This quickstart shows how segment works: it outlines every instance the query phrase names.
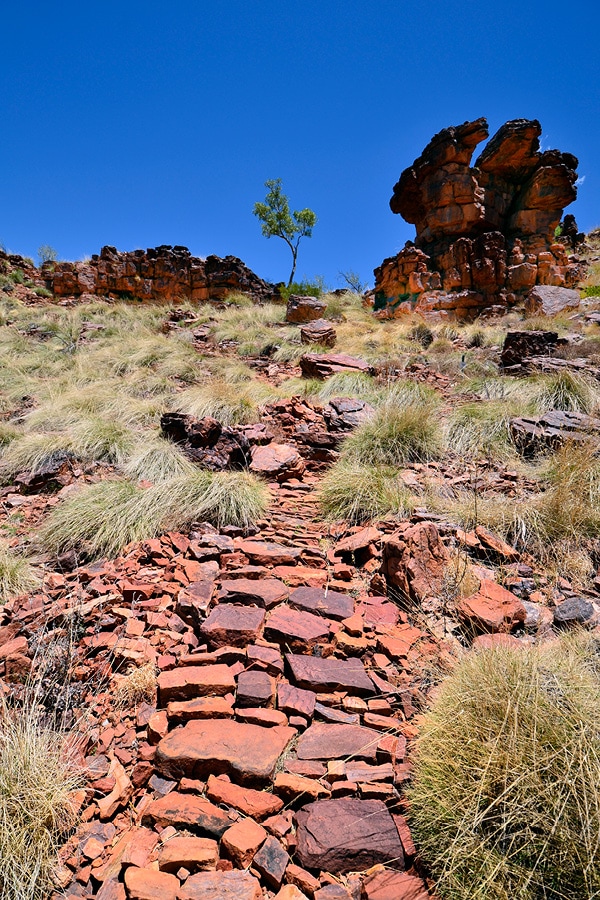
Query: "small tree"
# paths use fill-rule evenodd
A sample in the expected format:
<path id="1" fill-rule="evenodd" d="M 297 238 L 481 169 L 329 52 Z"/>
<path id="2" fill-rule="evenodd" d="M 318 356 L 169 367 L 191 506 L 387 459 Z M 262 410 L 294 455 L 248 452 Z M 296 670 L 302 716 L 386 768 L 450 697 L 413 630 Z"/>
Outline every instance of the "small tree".
<path id="1" fill-rule="evenodd" d="M 264 182 L 268 192 L 263 203 L 259 202 L 255 203 L 252 213 L 260 220 L 262 233 L 265 237 L 278 236 L 286 242 L 292 252 L 292 267 L 289 279 L 288 286 L 292 284 L 295 272 L 299 243 L 302 237 L 311 237 L 313 228 L 317 220 L 316 214 L 308 208 L 290 213 L 288 198 L 282 192 L 282 184 L 281 179 L 274 179 Z"/>
<path id="2" fill-rule="evenodd" d="M 57 251 L 50 245 L 45 244 L 38 247 L 38 255 L 40 266 L 47 262 L 53 262 L 57 261 L 58 257 Z"/>

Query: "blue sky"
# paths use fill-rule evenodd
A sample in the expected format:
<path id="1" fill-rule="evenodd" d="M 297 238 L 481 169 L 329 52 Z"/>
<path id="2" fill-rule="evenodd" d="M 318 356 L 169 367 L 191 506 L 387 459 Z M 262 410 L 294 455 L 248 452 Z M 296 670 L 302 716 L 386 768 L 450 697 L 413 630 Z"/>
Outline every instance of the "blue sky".
<path id="1" fill-rule="evenodd" d="M 444 2 L 289 0 L 171 0 L 111 0 L 95 3 L 55 2 L 7 3 L 2 12 L 0 173 L 2 180 L 0 241 L 12 251 L 34 256 L 40 244 L 51 244 L 65 260 L 96 253 L 103 243 L 129 250 L 163 243 L 187 245 L 196 254 L 238 255 L 265 279 L 285 280 L 290 270 L 289 249 L 276 237 L 266 241 L 252 212 L 253 202 L 264 199 L 264 180 L 280 177 L 293 208 L 311 207 L 319 219 L 312 238 L 301 243 L 297 275 L 322 276 L 331 287 L 342 284 L 338 272 L 352 270 L 372 284 L 372 269 L 414 236 L 414 229 L 388 209 L 393 183 L 439 128 L 486 115 L 493 133 L 507 118 L 539 118 L 543 127 L 543 145 L 577 154 L 583 179 L 573 211 L 584 230 L 600 224 L 600 3 L 588 0 L 573 7 L 561 0 L 524 0 Z"/>

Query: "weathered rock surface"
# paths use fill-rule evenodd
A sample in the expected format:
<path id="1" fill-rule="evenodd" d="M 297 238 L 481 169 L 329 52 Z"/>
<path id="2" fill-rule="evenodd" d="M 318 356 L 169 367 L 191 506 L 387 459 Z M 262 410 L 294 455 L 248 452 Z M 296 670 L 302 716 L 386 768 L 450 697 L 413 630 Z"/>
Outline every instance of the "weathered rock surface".
<path id="1" fill-rule="evenodd" d="M 337 335 L 334 327 L 331 323 L 324 319 L 319 319 L 304 325 L 300 329 L 301 344 L 318 344 L 327 347 L 333 347 L 336 343 Z"/>
<path id="2" fill-rule="evenodd" d="M 578 308 L 580 301 L 579 291 L 552 284 L 542 284 L 532 288 L 526 299 L 526 311 L 531 315 L 537 315 L 552 316 L 564 311 Z"/>
<path id="3" fill-rule="evenodd" d="M 340 353 L 341 354 L 306 354 L 300 358 L 300 368 L 304 377 L 311 378 L 324 379 L 334 374 L 345 372 L 358 372 L 367 374 L 371 373 L 371 366 L 363 360 Z"/>
<path id="4" fill-rule="evenodd" d="M 506 333 L 501 353 L 501 364 L 505 368 L 522 364 L 527 358 L 552 354 L 558 343 L 558 333 L 551 331 L 516 331 Z"/>
<path id="5" fill-rule="evenodd" d="M 295 295 L 291 295 L 288 301 L 286 313 L 286 321 L 291 323 L 300 324 L 316 321 L 321 319 L 328 305 L 319 298 L 313 296 Z"/>
<path id="6" fill-rule="evenodd" d="M 295 447 L 285 444 L 273 443 L 263 446 L 256 446 L 252 448 L 250 470 L 258 475 L 281 482 L 301 477 L 305 469 L 305 463 Z"/>
<path id="7" fill-rule="evenodd" d="M 270 285 L 258 277 L 240 260 L 232 255 L 222 258 L 212 255 L 204 259 L 192 256 L 186 247 L 164 245 L 153 249 L 118 252 L 115 247 L 106 246 L 88 262 L 60 262 L 43 266 L 42 273 L 49 289 L 58 296 L 79 296 L 83 294 L 171 302 L 187 299 L 198 302 L 223 299 L 232 292 L 242 292 L 262 301 L 279 299 L 279 293 L 275 285 Z"/>
<path id="8" fill-rule="evenodd" d="M 310 869 L 324 869 L 333 873 L 339 873 L 366 869 L 378 863 L 388 863 L 396 868 L 403 868 L 403 850 L 395 824 L 384 803 L 379 800 L 338 799 L 317 801 L 309 804 L 296 814 L 298 848 L 296 853 L 302 865 Z"/>
<path id="9" fill-rule="evenodd" d="M 375 307 L 395 316 L 415 311 L 471 316 L 489 306 L 509 306 L 536 285 L 572 286 L 580 277 L 577 264 L 569 260 L 564 244 L 554 241 L 554 231 L 561 219 L 563 208 L 576 198 L 577 160 L 573 155 L 554 150 L 540 151 L 541 124 L 535 120 L 515 119 L 500 127 L 471 167 L 471 159 L 476 146 L 488 137 L 488 122 L 483 118 L 445 129 L 434 136 L 419 158 L 401 174 L 390 202 L 391 209 L 416 226 L 416 241 L 375 269 Z"/>
<path id="10" fill-rule="evenodd" d="M 263 896 L 259 881 L 250 873 L 238 870 L 231 871 L 203 872 L 191 876 L 180 889 L 178 900 L 262 900 Z"/>
<path id="11" fill-rule="evenodd" d="M 510 420 L 510 428 L 512 439 L 519 450 L 525 457 L 556 449 L 569 441 L 578 443 L 592 441 L 597 442 L 600 437 L 600 419 L 581 413 L 556 410 L 552 410 L 542 415 L 536 416 L 514 418 Z"/>
<path id="12" fill-rule="evenodd" d="M 158 744 L 156 752 L 156 766 L 163 776 L 178 778 L 185 776 L 195 778 L 216 774 L 227 774 L 238 778 L 243 784 L 267 781 L 272 775 L 279 757 L 295 733 L 294 729 L 286 726 L 267 728 L 223 719 L 213 720 L 197 720 L 189 722 L 181 729 L 172 732 Z"/>
<path id="13" fill-rule="evenodd" d="M 360 660 L 354 659 L 343 660 L 330 658 L 325 659 L 316 657 L 303 655 L 287 654 L 286 659 L 289 665 L 296 683 L 299 687 L 317 691 L 328 691 L 343 690 L 360 695 L 374 692 L 374 685 L 366 672 L 363 664 Z"/>
<path id="14" fill-rule="evenodd" d="M 448 563 L 449 556 L 435 525 L 430 522 L 414 524 L 405 523 L 383 542 L 382 572 L 389 584 L 400 591 L 405 598 L 420 603 L 427 597 L 439 595 L 442 589 Z"/>

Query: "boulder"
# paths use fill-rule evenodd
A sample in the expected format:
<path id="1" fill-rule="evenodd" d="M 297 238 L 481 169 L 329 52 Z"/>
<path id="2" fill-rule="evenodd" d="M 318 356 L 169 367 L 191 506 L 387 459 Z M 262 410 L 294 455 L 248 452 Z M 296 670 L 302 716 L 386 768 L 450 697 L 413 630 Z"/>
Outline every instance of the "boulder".
<path id="1" fill-rule="evenodd" d="M 462 618 L 473 628 L 478 631 L 491 632 L 509 632 L 516 626 L 525 622 L 526 610 L 519 598 L 495 582 L 490 580 L 482 579 L 477 593 L 458 602 L 458 611 Z"/>
<path id="2" fill-rule="evenodd" d="M 561 312 L 578 308 L 580 303 L 580 296 L 579 291 L 558 285 L 544 284 L 534 286 L 527 295 L 526 302 L 526 310 L 529 315 L 535 315 L 554 316 Z"/>
<path id="3" fill-rule="evenodd" d="M 203 872 L 190 876 L 179 890 L 178 900 L 263 900 L 263 894 L 258 880 L 248 872 L 237 870 L 231 871 Z"/>
<path id="4" fill-rule="evenodd" d="M 395 532 L 383 541 L 382 572 L 388 584 L 400 591 L 401 595 L 406 599 L 419 604 L 427 597 L 438 596 L 442 592 L 449 558 L 449 554 L 442 542 L 436 526 L 430 522 L 413 524 L 405 523 Z"/>
<path id="5" fill-rule="evenodd" d="M 554 350 L 558 342 L 558 333 L 551 331 L 539 331 L 524 331 L 508 332 L 505 337 L 501 353 L 501 364 L 505 368 L 522 364 L 527 357 L 549 355 Z"/>
<path id="6" fill-rule="evenodd" d="M 225 719 L 189 721 L 184 727 L 172 732 L 160 741 L 157 747 L 155 760 L 157 769 L 164 777 L 173 778 L 189 777 L 200 778 L 213 774 L 227 774 L 239 780 L 242 784 L 267 782 L 272 776 L 279 757 L 296 732 L 286 725 L 267 728 Z"/>
<path id="7" fill-rule="evenodd" d="M 294 681 L 298 687 L 317 692 L 346 691 L 351 694 L 368 695 L 376 693 L 374 685 L 367 674 L 361 661 L 357 659 L 350 659 L 344 660 L 332 658 L 322 658 L 314 656 L 292 654 L 288 653 L 285 658 L 291 670 Z"/>
<path id="8" fill-rule="evenodd" d="M 332 347 L 336 345 L 337 335 L 335 329 L 331 323 L 324 319 L 318 319 L 303 325 L 300 329 L 301 344 L 317 344 L 328 347 Z"/>
<path id="9" fill-rule="evenodd" d="M 291 295 L 288 301 L 286 313 L 286 321 L 290 323 L 301 324 L 316 321 L 321 319 L 328 305 L 319 298 L 311 296 L 297 295 Z"/>
<path id="10" fill-rule="evenodd" d="M 403 869 L 404 856 L 396 825 L 382 800 L 333 799 L 317 801 L 306 805 L 295 816 L 297 828 L 297 856 L 302 866 L 311 869 L 319 869 L 336 874 L 367 869 L 379 863 L 387 863 L 394 868 Z"/>
<path id="11" fill-rule="evenodd" d="M 302 356 L 299 363 L 303 377 L 307 378 L 324 379 L 334 374 L 345 372 L 357 372 L 371 374 L 371 366 L 363 360 L 339 353 L 341 354 L 306 354 Z"/>
<path id="12" fill-rule="evenodd" d="M 296 449 L 291 445 L 275 443 L 252 447 L 251 456 L 250 470 L 256 474 L 272 480 L 283 482 L 301 477 L 305 469 L 304 461 Z"/>
<path id="13" fill-rule="evenodd" d="M 597 443 L 600 436 L 600 419 L 581 413 L 556 410 L 552 410 L 539 416 L 531 416 L 514 418 L 510 420 L 510 429 L 512 438 L 519 451 L 525 456 L 531 456 L 551 450 L 555 450 L 567 442 L 580 443 L 592 441 Z"/>

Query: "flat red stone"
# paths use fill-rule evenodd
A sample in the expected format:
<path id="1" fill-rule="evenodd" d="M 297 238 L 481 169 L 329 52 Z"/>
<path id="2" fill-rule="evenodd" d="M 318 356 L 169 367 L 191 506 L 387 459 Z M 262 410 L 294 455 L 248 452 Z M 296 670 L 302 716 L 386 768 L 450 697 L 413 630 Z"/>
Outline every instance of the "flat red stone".
<path id="1" fill-rule="evenodd" d="M 377 693 L 372 681 L 367 674 L 361 661 L 357 659 L 343 660 L 291 654 L 286 654 L 286 660 L 290 667 L 295 683 L 300 687 L 318 692 L 346 691 L 358 694 L 373 694 Z"/>
<path id="2" fill-rule="evenodd" d="M 349 595 L 333 590 L 326 590 L 322 588 L 308 587 L 301 587 L 291 592 L 289 599 L 290 606 L 311 612 L 322 614 L 328 617 L 339 619 L 345 619 L 352 615 L 354 608 L 354 599 Z"/>
<path id="3" fill-rule="evenodd" d="M 164 777 L 173 778 L 187 777 L 201 778 L 211 774 L 228 774 L 246 783 L 268 781 L 272 776 L 279 757 L 296 732 L 288 726 L 279 726 L 268 728 L 224 719 L 214 720 L 194 720 L 183 727 L 172 732 L 159 743 L 156 750 L 155 763 L 158 770 Z"/>
<path id="4" fill-rule="evenodd" d="M 159 706 L 165 706 L 171 701 L 180 701 L 210 694 L 225 695 L 235 690 L 235 678 L 229 666 L 221 664 L 201 666 L 184 666 L 167 671 L 161 672 L 158 678 Z"/>
<path id="5" fill-rule="evenodd" d="M 248 873 L 238 870 L 231 871 L 205 872 L 190 876 L 179 890 L 178 900 L 263 900 L 263 894 L 258 880 Z"/>
<path id="6" fill-rule="evenodd" d="M 374 730 L 357 725 L 314 723 L 300 737 L 297 747 L 297 757 L 301 760 L 324 759 L 338 759 L 349 757 L 371 761 L 375 762 L 377 755 L 377 747 L 382 735 Z"/>

